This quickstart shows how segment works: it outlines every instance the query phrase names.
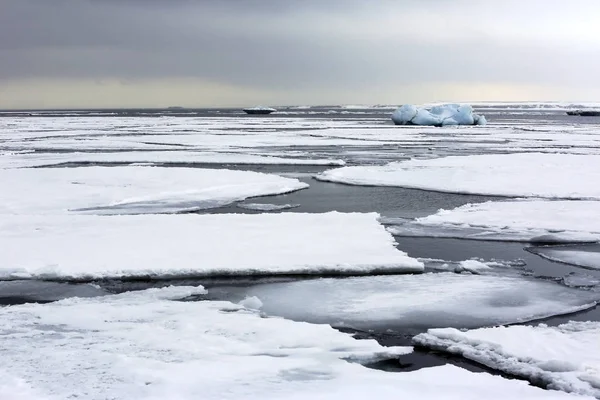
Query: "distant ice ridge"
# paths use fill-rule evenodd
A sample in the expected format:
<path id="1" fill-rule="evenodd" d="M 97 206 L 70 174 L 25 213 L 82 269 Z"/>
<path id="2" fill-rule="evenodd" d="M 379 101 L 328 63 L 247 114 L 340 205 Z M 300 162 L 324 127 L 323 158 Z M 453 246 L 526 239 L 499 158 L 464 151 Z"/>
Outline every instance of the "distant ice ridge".
<path id="1" fill-rule="evenodd" d="M 95 214 L 132 214 L 186 212 L 223 206 L 238 201 L 257 196 L 283 194 L 305 188 L 309 185 L 294 179 L 256 172 L 215 169 L 183 168 L 169 168 L 131 166 L 125 167 L 40 168 L 36 169 L 0 169 L 0 180 L 9 190 L 0 190 L 0 214 L 51 214 L 73 212 Z"/>
<path id="2" fill-rule="evenodd" d="M 522 377 L 536 383 L 548 385 L 549 389 L 560 390 L 600 398 L 600 322 L 570 322 L 556 327 L 550 327 L 543 324 L 536 326 L 518 326 L 485 328 L 463 332 L 454 328 L 432 329 L 413 338 L 416 344 L 460 355 L 500 371 Z"/>
<path id="3" fill-rule="evenodd" d="M 557 283 L 517 276 L 488 275 L 489 266 L 473 259 L 460 264 L 461 269 L 482 274 L 459 274 L 451 272 L 429 273 L 417 275 L 377 276 L 336 279 L 321 279 L 259 285 L 253 286 L 246 291 L 248 296 L 255 296 L 262 301 L 261 310 L 271 315 L 316 323 L 325 323 L 362 329 L 405 328 L 424 328 L 454 326 L 470 327 L 521 322 L 579 311 L 593 307 L 600 298 L 600 294 L 568 288 Z"/>
<path id="4" fill-rule="evenodd" d="M 392 121 L 397 125 L 425 125 L 436 126 L 459 125 L 485 125 L 487 121 L 484 116 L 473 113 L 473 109 L 470 105 L 452 104 L 432 106 L 429 110 L 412 105 L 404 105 L 394 111 L 391 117 Z"/>
<path id="5" fill-rule="evenodd" d="M 219 275 L 343 274 L 347 275 L 383 272 L 423 272 L 423 264 L 395 247 L 395 240 L 378 221 L 379 214 L 340 213 L 331 212 L 324 214 L 281 213 L 274 214 L 164 215 L 129 215 L 107 216 L 83 215 L 3 215 L 0 219 L 0 277 L 14 279 L 39 278 L 59 280 L 89 280 L 103 278 L 147 277 L 152 278 L 193 277 Z"/>
<path id="6" fill-rule="evenodd" d="M 359 398 L 444 400 L 456 399 L 473 400 L 538 399 L 567 400 L 572 397 L 560 392 L 551 392 L 530 386 L 524 381 L 509 380 L 485 373 L 474 373 L 449 365 L 400 374 L 365 368 L 362 364 L 393 358 L 412 352 L 411 347 L 385 347 L 372 340 L 357 340 L 326 325 L 316 325 L 275 318 L 263 318 L 255 311 L 227 302 L 207 301 L 185 302 L 175 300 L 205 293 L 202 287 L 169 287 L 88 299 L 69 299 L 49 304 L 32 304 L 0 308 L 0 361 L 0 398 L 8 400 L 60 400 L 70 398 L 93 400 L 153 400 L 166 399 L 189 400 L 275 400 L 288 399 L 345 400 Z"/>
<path id="7" fill-rule="evenodd" d="M 528 200 L 526 201 L 504 201 L 469 204 L 450 210 L 440 210 L 435 214 L 400 225 L 387 228 L 391 233 L 403 236 L 420 236 L 453 237 L 467 239 L 510 241 L 519 241 L 541 243 L 584 242 L 595 242 L 600 240 L 600 201 L 558 201 Z"/>
<path id="8" fill-rule="evenodd" d="M 517 154 L 493 154 L 462 156 L 454 156 L 423 160 L 415 159 L 391 163 L 381 166 L 359 166 L 345 167 L 326 171 L 318 175 L 317 179 L 356 185 L 391 186 L 455 193 L 491 195 L 511 197 L 538 197 L 562 199 L 579 199 L 600 200 L 600 185 L 593 185 L 589 182 L 600 182 L 600 156 L 594 155 L 550 154 L 536 153 L 521 153 Z"/>

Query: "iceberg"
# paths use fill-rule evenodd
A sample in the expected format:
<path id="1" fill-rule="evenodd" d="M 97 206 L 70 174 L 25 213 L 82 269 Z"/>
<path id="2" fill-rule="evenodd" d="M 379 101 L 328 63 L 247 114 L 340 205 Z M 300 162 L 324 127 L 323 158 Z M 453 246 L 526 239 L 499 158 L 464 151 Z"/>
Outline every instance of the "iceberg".
<path id="1" fill-rule="evenodd" d="M 600 397 L 600 347 L 598 342 L 600 335 L 600 322 L 572 322 L 555 327 L 551 327 L 543 324 L 536 326 L 519 326 L 484 328 L 465 332 L 453 328 L 439 329 L 431 329 L 426 333 L 416 336 L 413 341 L 418 345 L 459 355 L 500 371 L 525 378 L 537 384 L 544 385 L 551 389 L 584 395 Z"/>
<path id="2" fill-rule="evenodd" d="M 459 125 L 485 125 L 487 121 L 484 116 L 480 115 L 474 113 L 471 105 L 451 104 L 437 105 L 430 108 L 429 110 L 412 105 L 407 104 L 400 107 L 394 111 L 391 118 L 395 125 L 423 125 L 436 126 Z"/>
<path id="3" fill-rule="evenodd" d="M 271 275 L 294 274 L 301 275 L 336 274 L 345 275 L 379 273 L 423 272 L 422 263 L 397 249 L 393 238 L 378 221 L 379 214 L 348 214 L 331 212 L 324 214 L 280 213 L 274 214 L 223 214 L 135 215 L 102 216 L 90 215 L 3 215 L 0 219 L 0 279 L 29 279 L 34 278 L 85 281 L 104 278 L 158 278 L 247 275 Z"/>
<path id="4" fill-rule="evenodd" d="M 497 400 L 511 398 L 566 400 L 572 397 L 560 392 L 549 392 L 529 385 L 523 381 L 510 380 L 484 373 L 474 373 L 449 365 L 400 374 L 365 368 L 362 364 L 396 358 L 413 350 L 409 347 L 385 347 L 372 340 L 357 340 L 326 325 L 316 325 L 277 318 L 264 318 L 257 312 L 236 304 L 222 301 L 173 301 L 206 292 L 202 287 L 167 287 L 90 299 L 73 298 L 49 304 L 32 304 L 0 308 L 0 352 L 0 395 L 2 399 L 30 400 L 79 398 L 89 400 L 153 400 L 166 399 L 189 400 L 269 400 L 292 399 L 342 400 L 356 398 L 375 398 L 383 400 L 402 398 L 436 399 Z"/>
<path id="5" fill-rule="evenodd" d="M 448 236 L 467 239 L 504 240 L 540 243 L 585 242 L 595 242 L 600 240 L 600 201 L 560 201 L 528 200 L 523 201 L 488 202 L 475 204 L 469 204 L 450 210 L 439 210 L 436 214 L 415 219 L 413 223 L 388 228 L 392 233 L 402 235 L 406 232 L 410 235 L 412 228 L 418 229 L 422 236 L 443 236 L 443 231 L 448 231 L 453 234 Z"/>
<path id="6" fill-rule="evenodd" d="M 357 185 L 384 186 L 402 187 L 452 193 L 486 195 L 512 197 L 538 197 L 558 199 L 577 199 L 600 200 L 600 187 L 589 182 L 600 182 L 600 155 L 549 154 L 539 153 L 519 153 L 517 154 L 491 154 L 447 157 L 430 159 L 413 159 L 380 166 L 352 166 L 329 170 L 316 176 L 320 180 Z"/>
<path id="7" fill-rule="evenodd" d="M 74 212 L 93 214 L 122 214 L 169 213 L 188 212 L 218 207 L 257 196 L 284 194 L 305 188 L 309 185 L 296 179 L 255 172 L 217 169 L 144 167 L 140 166 L 122 167 L 39 168 L 33 169 L 0 169 L 0 180 L 9 190 L 0 190 L 0 214 L 50 214 Z"/>
<path id="8" fill-rule="evenodd" d="M 295 320 L 346 326 L 361 330 L 376 329 L 393 329 L 445 327 L 449 326 L 474 327 L 521 322 L 579 311 L 593 307 L 600 298 L 600 294 L 565 287 L 556 283 L 517 276 L 462 274 L 440 272 L 414 275 L 356 277 L 340 279 L 331 278 L 259 285 L 249 288 L 244 292 L 249 296 L 255 296 L 263 303 L 261 310 L 265 313 Z M 472 260 L 460 264 L 464 271 L 486 272 L 482 264 Z"/>

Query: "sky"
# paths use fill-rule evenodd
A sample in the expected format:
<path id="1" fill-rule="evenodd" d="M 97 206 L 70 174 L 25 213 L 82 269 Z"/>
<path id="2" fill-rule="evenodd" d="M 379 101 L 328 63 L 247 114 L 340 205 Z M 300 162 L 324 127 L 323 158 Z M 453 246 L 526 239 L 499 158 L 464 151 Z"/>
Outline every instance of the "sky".
<path id="1" fill-rule="evenodd" d="M 600 101 L 600 0 L 299 0 L 0 0 L 0 108 L 164 107 L 169 106 L 208 107 L 263 105 L 381 104 L 424 103 L 442 101 Z"/>

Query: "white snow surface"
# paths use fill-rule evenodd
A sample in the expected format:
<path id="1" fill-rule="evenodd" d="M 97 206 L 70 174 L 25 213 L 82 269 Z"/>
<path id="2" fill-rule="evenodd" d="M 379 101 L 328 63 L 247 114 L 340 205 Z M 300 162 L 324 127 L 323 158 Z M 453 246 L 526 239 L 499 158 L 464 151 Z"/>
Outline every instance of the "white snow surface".
<path id="1" fill-rule="evenodd" d="M 600 200 L 600 187 L 589 182 L 600 182 L 600 156 L 588 155 L 527 153 L 506 154 L 458 156 L 421 160 L 415 159 L 392 163 L 382 166 L 353 166 L 325 171 L 316 177 L 322 180 L 356 185 L 393 186 L 454 193 L 492 195 L 514 197 L 536 197 L 566 199 L 587 199 Z"/>
<path id="2" fill-rule="evenodd" d="M 162 278 L 189 276 L 228 275 L 314 274 L 325 273 L 358 274 L 377 272 L 421 272 L 424 264 L 396 249 L 394 239 L 378 221 L 379 214 L 341 213 L 331 212 L 322 214 L 280 213 L 276 214 L 138 215 L 99 216 L 93 215 L 4 215 L 0 220 L 0 278 L 34 278 L 87 280 L 96 278 L 146 276 Z"/>
<path id="3" fill-rule="evenodd" d="M 262 318 L 255 312 L 231 303 L 214 301 L 184 302 L 174 300 L 206 292 L 200 287 L 169 287 L 90 299 L 70 299 L 48 304 L 31 304 L 0 308 L 0 349 L 3 355 L 0 359 L 0 393 L 9 400 L 55 400 L 68 398 L 129 400 L 256 399 L 329 399 L 375 398 L 465 399 L 469 400 L 518 398 L 568 399 L 564 393 L 546 391 L 530 386 L 526 382 L 509 380 L 483 373 L 474 373 L 449 365 L 400 374 L 365 368 L 359 364 L 397 357 L 412 350 L 405 347 L 383 347 L 373 340 L 357 340 L 326 325 L 315 325 L 276 318 Z"/>
<path id="4" fill-rule="evenodd" d="M 120 167 L 41 168 L 37 169 L 0 169 L 0 180 L 8 190 L 0 190 L 0 214 L 39 214 L 62 213 L 72 210 L 82 210 L 95 214 L 121 214 L 166 213 L 197 210 L 222 206 L 237 201 L 256 196 L 282 194 L 305 188 L 307 184 L 295 179 L 248 171 L 189 168 L 168 168 L 130 166 Z"/>
<path id="5" fill-rule="evenodd" d="M 337 279 L 328 278 L 284 283 L 273 283 L 251 287 L 245 292 L 249 296 L 255 296 L 263 302 L 261 310 L 269 314 L 297 320 L 353 327 L 359 329 L 391 328 L 396 329 L 410 327 L 426 328 L 454 326 L 473 327 L 520 322 L 573 312 L 594 306 L 600 295 L 596 293 L 573 289 L 551 282 L 514 276 L 457 274 L 446 272 L 415 275 L 378 276 Z"/>
<path id="6" fill-rule="evenodd" d="M 484 328 L 475 330 L 461 331 L 453 328 L 441 329 L 431 329 L 426 333 L 415 336 L 414 341 L 418 344 L 460 355 L 501 371 L 526 378 L 534 382 L 546 383 L 552 389 L 592 396 L 600 398 L 600 322 L 576 322 L 572 321 L 557 327 L 552 327 L 542 324 L 535 326 L 519 326 Z"/>
<path id="7" fill-rule="evenodd" d="M 412 105 L 403 105 L 393 112 L 391 119 L 397 125 L 428 125 L 435 126 L 458 125 L 485 125 L 486 121 L 485 117 L 474 113 L 473 109 L 470 105 L 458 104 L 444 104 L 431 107 L 429 110 Z"/>
<path id="8" fill-rule="evenodd" d="M 450 210 L 439 210 L 436 214 L 416 219 L 414 225 L 416 226 L 432 228 L 432 232 L 439 228 L 453 228 L 455 233 L 462 229 L 468 232 L 471 228 L 480 230 L 484 239 L 493 240 L 496 235 L 502 240 L 560 242 L 567 242 L 596 241 L 600 240 L 600 201 L 560 201 L 528 200 L 526 201 L 506 201 L 469 204 Z M 399 230 L 390 227 L 390 232 L 402 234 Z M 465 235 L 464 238 L 475 239 L 478 237 Z M 401 230 L 411 230 L 409 225 Z"/>

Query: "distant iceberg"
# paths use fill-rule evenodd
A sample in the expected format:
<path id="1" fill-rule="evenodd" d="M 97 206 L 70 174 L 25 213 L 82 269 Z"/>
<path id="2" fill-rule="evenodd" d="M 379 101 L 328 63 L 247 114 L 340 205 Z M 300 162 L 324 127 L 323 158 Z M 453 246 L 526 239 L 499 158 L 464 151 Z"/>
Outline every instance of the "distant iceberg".
<path id="1" fill-rule="evenodd" d="M 397 125 L 423 125 L 436 126 L 459 125 L 485 125 L 487 121 L 485 117 L 474 113 L 472 106 L 468 105 L 455 104 L 436 105 L 428 109 L 422 108 L 411 105 L 404 105 L 395 110 L 391 117 L 392 121 Z"/>
<path id="2" fill-rule="evenodd" d="M 258 107 L 244 108 L 243 110 L 245 113 L 250 114 L 269 114 L 274 112 L 278 110 L 268 107 L 256 106 Z"/>

